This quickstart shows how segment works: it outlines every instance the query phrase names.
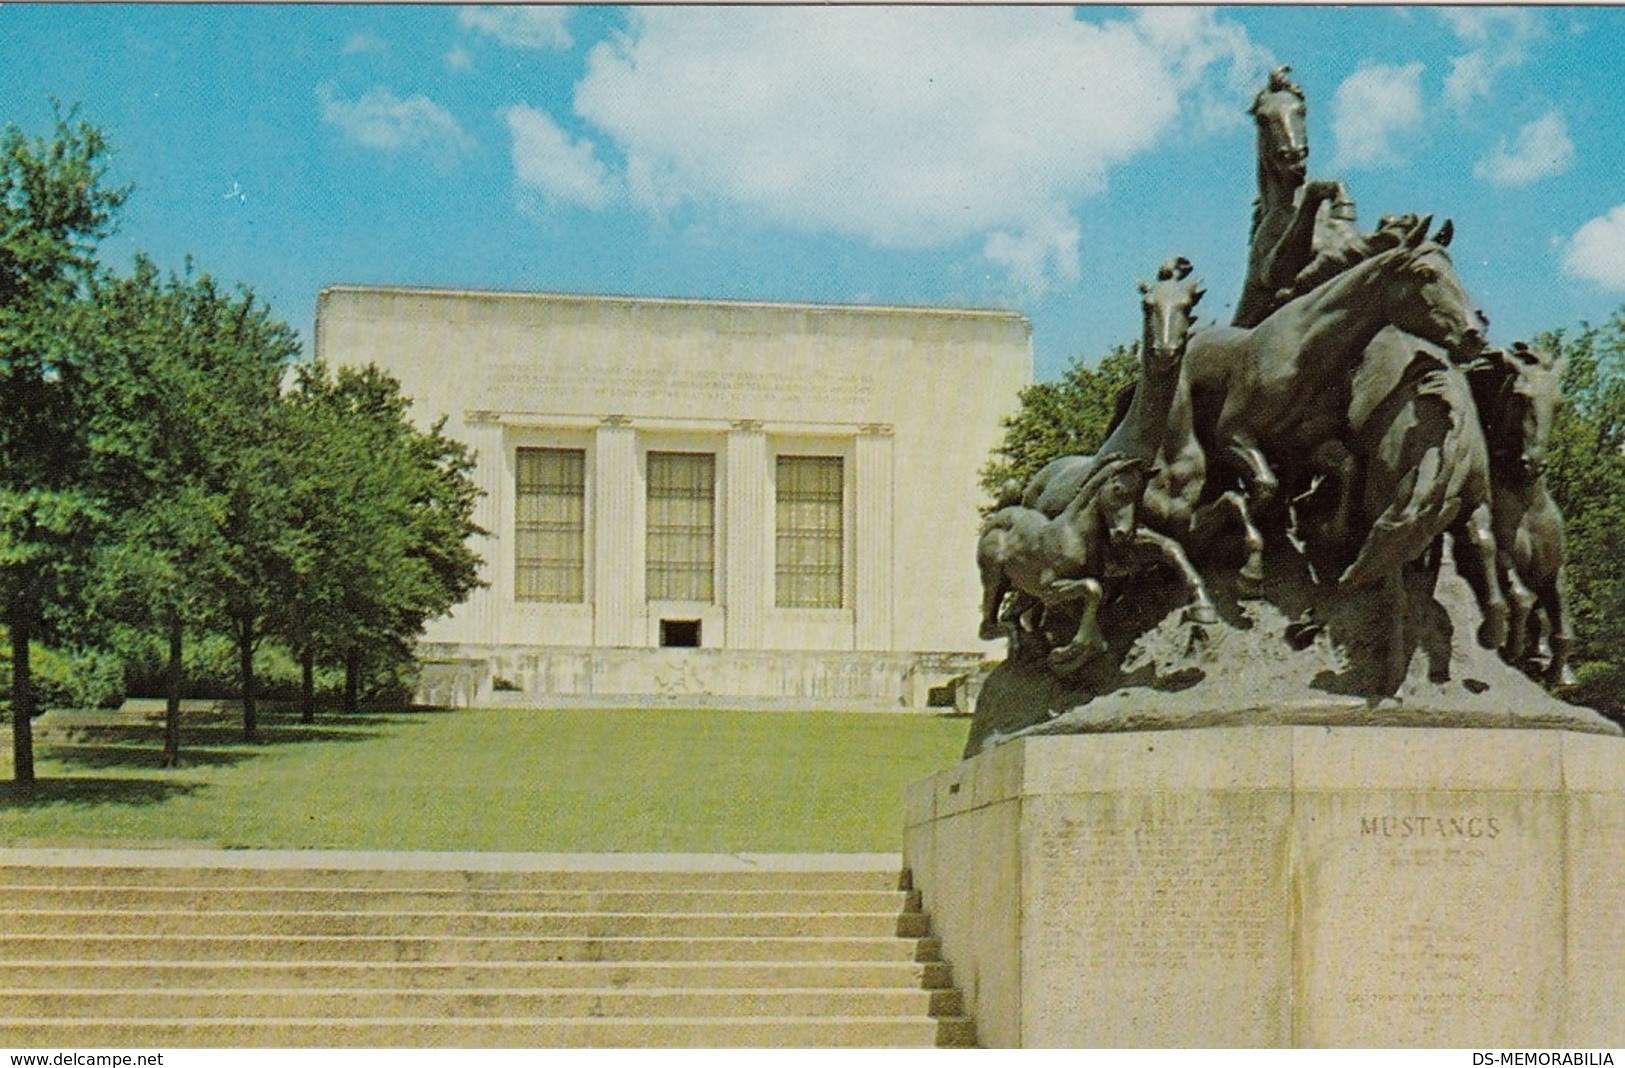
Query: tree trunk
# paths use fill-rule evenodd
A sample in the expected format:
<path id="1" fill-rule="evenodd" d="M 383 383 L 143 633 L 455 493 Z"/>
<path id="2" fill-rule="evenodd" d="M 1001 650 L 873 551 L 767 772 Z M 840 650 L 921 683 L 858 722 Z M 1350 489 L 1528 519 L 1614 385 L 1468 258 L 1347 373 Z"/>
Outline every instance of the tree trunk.
<path id="1" fill-rule="evenodd" d="M 359 646 L 351 646 L 346 653 L 345 666 L 345 681 L 343 701 L 343 710 L 348 713 L 356 713 L 358 705 L 361 663 L 361 651 Z"/>
<path id="2" fill-rule="evenodd" d="M 243 715 L 244 739 L 248 742 L 257 742 L 257 710 L 255 696 L 254 653 L 255 633 L 253 616 L 245 616 L 239 622 L 238 632 L 239 642 L 240 680 Z"/>
<path id="3" fill-rule="evenodd" d="M 163 763 L 164 767 L 178 767 L 180 758 L 180 716 L 183 675 L 183 663 L 182 659 L 184 632 L 183 623 L 179 609 L 171 609 L 168 620 L 169 659 L 166 669 L 165 741 Z"/>
<path id="4" fill-rule="evenodd" d="M 14 605 L 9 620 L 12 657 L 11 703 L 13 718 L 14 780 L 21 785 L 31 785 L 35 780 L 32 722 L 34 706 L 29 644 L 30 630 L 23 609 Z"/>
<path id="5" fill-rule="evenodd" d="M 315 655 L 313 646 L 306 646 L 301 652 L 301 723 L 310 724 L 315 723 L 314 704 L 314 659 Z"/>

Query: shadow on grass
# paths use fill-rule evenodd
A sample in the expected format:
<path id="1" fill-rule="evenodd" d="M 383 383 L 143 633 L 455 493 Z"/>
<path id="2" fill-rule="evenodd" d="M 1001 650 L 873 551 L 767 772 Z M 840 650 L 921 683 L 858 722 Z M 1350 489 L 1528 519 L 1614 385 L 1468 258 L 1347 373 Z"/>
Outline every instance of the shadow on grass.
<path id="1" fill-rule="evenodd" d="M 50 757 L 64 764 L 85 769 L 138 768 L 163 769 L 163 750 L 161 740 L 155 746 L 69 744 L 52 746 L 49 751 Z M 180 770 L 188 766 L 221 767 L 233 766 L 259 755 L 254 749 L 222 750 L 193 748 L 182 745 Z"/>
<path id="2" fill-rule="evenodd" d="M 191 745 L 248 747 L 319 742 L 350 742 L 367 740 L 378 737 L 377 732 L 362 730 L 338 730 L 292 725 L 263 725 L 259 728 L 257 741 L 249 742 L 244 739 L 241 727 L 193 727 L 183 725 L 181 736 L 183 750 Z M 120 727 L 78 727 L 73 733 L 79 736 L 75 744 L 122 745 L 162 745 L 163 733 L 161 726 Z"/>
<path id="3" fill-rule="evenodd" d="M 145 779 L 90 778 L 54 778 L 23 784 L 12 781 L 0 783 L 0 810 L 17 810 L 57 805 L 88 806 L 109 804 L 135 806 L 158 804 L 174 797 L 187 795 L 204 788 L 201 784 Z"/>

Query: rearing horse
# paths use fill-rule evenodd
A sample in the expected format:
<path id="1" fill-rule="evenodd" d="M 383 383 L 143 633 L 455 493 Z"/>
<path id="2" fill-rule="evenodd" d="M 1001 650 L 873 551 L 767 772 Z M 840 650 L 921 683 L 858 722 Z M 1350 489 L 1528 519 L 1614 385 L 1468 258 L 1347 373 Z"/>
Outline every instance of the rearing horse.
<path id="1" fill-rule="evenodd" d="M 1256 121 L 1258 137 L 1258 193 L 1250 232 L 1248 270 L 1232 323 L 1239 327 L 1256 326 L 1285 301 L 1281 293 L 1304 288 L 1309 279 L 1322 280 L 1364 254 L 1363 241 L 1355 223 L 1354 206 L 1342 182 L 1306 180 L 1309 149 L 1305 122 L 1306 100 L 1303 90 L 1290 79 L 1290 66 L 1274 69 L 1264 90 L 1259 93 L 1249 111 Z"/>
<path id="2" fill-rule="evenodd" d="M 1196 432 L 1212 465 L 1239 473 L 1255 515 L 1275 499 L 1281 484 L 1272 462 L 1307 457 L 1311 469 L 1340 479 L 1337 525 L 1345 529 L 1352 505 L 1351 462 L 1346 443 L 1350 382 L 1367 346 L 1388 325 L 1441 346 L 1459 361 L 1478 352 L 1484 344 L 1479 320 L 1458 279 L 1442 241 L 1426 239 L 1431 219 L 1423 218 L 1399 239 L 1397 246 L 1366 259 L 1277 310 L 1255 328 L 1213 326 L 1192 334 L 1185 360 L 1185 374 L 1190 384 Z"/>

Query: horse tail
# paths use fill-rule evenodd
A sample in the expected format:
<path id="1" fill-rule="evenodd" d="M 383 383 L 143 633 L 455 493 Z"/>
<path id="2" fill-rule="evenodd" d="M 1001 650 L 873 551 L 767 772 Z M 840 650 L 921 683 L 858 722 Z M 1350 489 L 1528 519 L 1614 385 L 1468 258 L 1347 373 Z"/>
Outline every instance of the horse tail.
<path id="1" fill-rule="evenodd" d="M 1453 386 L 1449 379 L 1450 372 L 1435 355 L 1419 353 L 1408 369 L 1400 387 L 1410 390 L 1419 407 L 1427 400 L 1445 412 L 1444 430 L 1436 443 L 1430 444 L 1395 486 L 1392 500 L 1375 521 L 1356 558 L 1338 579 L 1341 586 L 1369 585 L 1423 554 L 1438 535 L 1453 523 L 1462 506 L 1458 474 L 1472 463 L 1471 442 L 1467 420 L 1471 417 L 1465 406 L 1452 400 Z"/>

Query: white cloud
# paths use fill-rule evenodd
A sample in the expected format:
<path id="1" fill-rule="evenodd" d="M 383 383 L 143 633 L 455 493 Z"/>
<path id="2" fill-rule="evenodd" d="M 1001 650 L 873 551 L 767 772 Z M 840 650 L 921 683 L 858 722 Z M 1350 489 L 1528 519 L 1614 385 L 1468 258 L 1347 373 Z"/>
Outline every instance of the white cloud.
<path id="1" fill-rule="evenodd" d="M 1448 24 L 1460 41 L 1473 50 L 1452 58 L 1450 71 L 1444 79 L 1445 101 L 1458 110 L 1490 95 L 1497 76 L 1526 62 L 1528 44 L 1544 31 L 1538 14 L 1526 8 L 1465 6 L 1436 9 L 1439 17 Z"/>
<path id="2" fill-rule="evenodd" d="M 1615 207 L 1605 215 L 1587 222 L 1566 243 L 1563 256 L 1563 268 L 1572 276 L 1590 281 L 1607 290 L 1625 290 L 1625 203 Z"/>
<path id="3" fill-rule="evenodd" d="M 1145 39 L 1166 58 L 1169 70 L 1182 92 L 1194 92 L 1197 115 L 1206 130 L 1221 130 L 1253 124 L 1245 108 L 1256 92 L 1264 74 L 1277 65 L 1268 51 L 1250 40 L 1244 27 L 1237 24 L 1220 22 L 1215 9 L 1183 6 L 1152 6 L 1139 11 L 1136 24 Z"/>
<path id="4" fill-rule="evenodd" d="M 596 158 L 593 145 L 586 141 L 572 141 L 547 113 L 530 107 L 516 106 L 507 110 L 504 115 L 513 138 L 513 154 L 516 178 L 522 190 L 534 191 L 551 200 L 561 201 L 595 209 L 607 206 L 614 194 L 614 184 L 607 170 Z"/>
<path id="5" fill-rule="evenodd" d="M 625 157 L 628 192 L 639 205 L 660 213 L 686 206 L 744 210 L 776 226 L 852 235 L 888 247 L 943 247 L 969 238 L 981 242 L 985 255 L 1028 284 L 1076 275 L 1080 237 L 1068 205 L 1104 190 L 1108 173 L 1176 131 L 1239 121 L 1270 59 L 1211 11 L 1151 8 L 1131 18 L 1087 23 L 1057 8 L 768 7 L 634 10 L 627 33 L 593 48 L 575 99 L 576 112 L 603 130 Z"/>
<path id="6" fill-rule="evenodd" d="M 574 43 L 565 25 L 572 9 L 558 6 L 532 7 L 483 6 L 463 8 L 459 12 L 459 22 L 462 27 L 487 34 L 504 44 L 515 48 L 566 50 Z"/>
<path id="7" fill-rule="evenodd" d="M 1554 110 L 1522 127 L 1510 143 L 1504 137 L 1492 151 L 1475 165 L 1474 174 L 1496 185 L 1509 186 L 1522 186 L 1565 171 L 1574 163 L 1575 151 L 1561 112 Z"/>
<path id="8" fill-rule="evenodd" d="M 1400 151 L 1395 142 L 1403 140 L 1422 127 L 1423 111 L 1420 80 L 1423 66 L 1420 62 L 1403 66 L 1367 65 L 1360 67 L 1336 89 L 1332 104 L 1332 128 L 1336 145 L 1335 168 L 1376 167 L 1400 162 Z"/>
<path id="9" fill-rule="evenodd" d="M 352 140 L 366 147 L 390 151 L 419 147 L 459 149 L 472 143 L 451 114 L 438 104 L 421 95 L 400 99 L 386 88 L 376 87 L 354 102 L 337 99 L 325 84 L 317 89 L 323 120 L 339 128 Z"/>
<path id="10" fill-rule="evenodd" d="M 387 49 L 383 40 L 375 34 L 367 31 L 362 31 L 351 36 L 345 43 L 341 52 L 346 55 L 383 52 Z"/>
<path id="11" fill-rule="evenodd" d="M 448 67 L 454 70 L 466 70 L 472 68 L 473 60 L 471 53 L 465 48 L 459 45 L 449 50 L 444 58 Z"/>

